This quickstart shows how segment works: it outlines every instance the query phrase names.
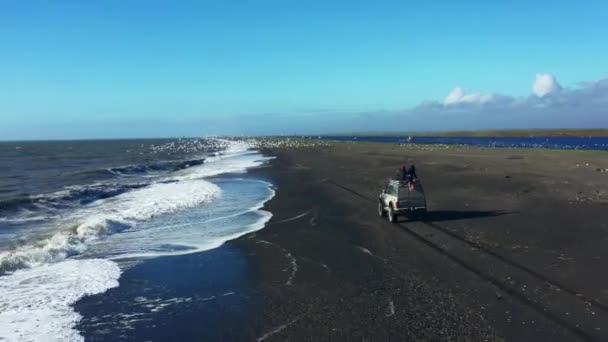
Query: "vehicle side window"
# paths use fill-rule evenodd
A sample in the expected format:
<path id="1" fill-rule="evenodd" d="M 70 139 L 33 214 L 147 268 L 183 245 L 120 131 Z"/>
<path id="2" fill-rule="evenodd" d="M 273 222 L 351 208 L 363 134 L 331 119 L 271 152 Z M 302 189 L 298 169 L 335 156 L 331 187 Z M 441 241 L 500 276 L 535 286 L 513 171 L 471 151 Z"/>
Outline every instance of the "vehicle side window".
<path id="1" fill-rule="evenodd" d="M 389 185 L 388 188 L 388 193 L 391 195 L 396 195 L 397 193 L 396 189 L 394 185 Z"/>

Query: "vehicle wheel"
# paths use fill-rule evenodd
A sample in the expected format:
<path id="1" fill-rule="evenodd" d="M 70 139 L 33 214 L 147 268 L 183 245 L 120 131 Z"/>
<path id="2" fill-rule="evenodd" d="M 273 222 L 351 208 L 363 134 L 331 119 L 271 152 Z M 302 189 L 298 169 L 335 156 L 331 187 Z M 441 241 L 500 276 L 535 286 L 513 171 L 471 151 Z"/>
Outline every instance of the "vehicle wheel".
<path id="1" fill-rule="evenodd" d="M 386 213 L 384 209 L 383 203 L 380 200 L 377 207 L 378 213 L 378 214 L 381 218 L 382 217 L 386 216 Z"/>
<path id="2" fill-rule="evenodd" d="M 394 213 L 392 207 L 389 206 L 387 211 L 388 221 L 392 223 L 396 223 L 398 219 L 397 215 Z"/>

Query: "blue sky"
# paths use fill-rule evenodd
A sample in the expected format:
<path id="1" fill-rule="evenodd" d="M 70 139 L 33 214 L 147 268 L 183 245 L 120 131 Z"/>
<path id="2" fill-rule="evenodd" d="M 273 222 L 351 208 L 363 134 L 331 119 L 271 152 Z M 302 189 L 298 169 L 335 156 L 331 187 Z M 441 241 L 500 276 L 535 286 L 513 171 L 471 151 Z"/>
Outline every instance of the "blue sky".
<path id="1" fill-rule="evenodd" d="M 349 130 L 415 130 L 551 126 L 552 116 L 571 117 L 573 112 L 560 112 L 560 106 L 549 106 L 552 111 L 533 118 L 524 116 L 512 123 L 495 119 L 481 107 L 471 113 L 463 112 L 470 120 L 427 115 L 422 104 L 432 100 L 440 103 L 455 86 L 463 87 L 465 91 L 525 98 L 532 95 L 532 85 L 538 72 L 552 75 L 564 90 L 580 89 L 580 82 L 608 78 L 607 1 L 511 1 L 500 4 L 488 1 L 217 1 L 21 1 L 0 2 L 0 139 L 119 137 L 230 134 L 321 133 Z M 594 117 L 586 121 L 589 125 L 608 125 L 604 103 L 595 101 Z M 577 127 L 581 122 L 565 120 L 562 125 Z M 476 125 L 475 115 L 484 115 L 484 120 Z M 397 126 L 386 121 L 397 118 L 402 119 Z"/>

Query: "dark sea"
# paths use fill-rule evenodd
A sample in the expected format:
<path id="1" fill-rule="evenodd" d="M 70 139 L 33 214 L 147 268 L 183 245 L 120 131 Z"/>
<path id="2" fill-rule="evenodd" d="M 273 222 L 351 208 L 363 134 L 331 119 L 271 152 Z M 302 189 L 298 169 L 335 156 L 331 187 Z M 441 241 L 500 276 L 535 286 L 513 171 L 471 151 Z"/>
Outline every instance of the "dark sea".
<path id="1" fill-rule="evenodd" d="M 0 340 L 64 341 L 99 340 L 155 340 L 164 335 L 161 327 L 168 322 L 184 325 L 190 321 L 195 336 L 218 339 L 193 321 L 193 313 L 208 313 L 207 328 L 219 319 L 238 318 L 240 310 L 222 315 L 216 303 L 239 302 L 239 296 L 247 296 L 248 262 L 239 250 L 229 246 L 215 250 L 227 241 L 262 228 L 272 215 L 260 209 L 275 194 L 271 184 L 247 175 L 247 169 L 261 166 L 269 159 L 243 142 L 215 139 L 166 139 L 30 142 L 0 142 Z"/>

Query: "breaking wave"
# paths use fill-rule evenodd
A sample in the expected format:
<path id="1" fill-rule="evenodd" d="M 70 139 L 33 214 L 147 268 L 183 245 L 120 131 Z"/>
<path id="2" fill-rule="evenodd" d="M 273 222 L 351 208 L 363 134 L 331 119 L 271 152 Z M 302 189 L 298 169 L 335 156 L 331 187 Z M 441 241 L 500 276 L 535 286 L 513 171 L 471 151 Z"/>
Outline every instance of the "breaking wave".
<path id="1" fill-rule="evenodd" d="M 155 217 L 209 203 L 221 193 L 220 187 L 204 178 L 222 174 L 246 172 L 248 168 L 259 166 L 269 159 L 250 149 L 250 145 L 240 142 L 222 142 L 224 149 L 204 158 L 181 162 L 176 164 L 158 164 L 162 165 L 172 165 L 175 171 L 150 183 L 141 182 L 129 184 L 94 184 L 83 186 L 72 186 L 56 193 L 32 196 L 14 201 L 10 204 L 26 214 L 0 218 L 4 221 L 27 223 L 40 221 L 51 227 L 27 237 L 26 242 L 19 240 L 19 244 L 0 252 L 0 275 L 23 268 L 39 266 L 44 264 L 57 262 L 82 253 L 86 250 L 89 243 L 102 237 L 130 230 L 142 223 Z M 4 203 L 1 209 L 6 210 L 10 205 Z M 258 203 L 252 207 L 259 208 Z M 72 209 L 66 212 L 61 209 Z M 263 201 L 269 200 L 267 195 Z M 51 215 L 48 210 L 54 210 Z"/>
<path id="2" fill-rule="evenodd" d="M 203 157 L 199 159 L 195 159 L 182 161 L 169 161 L 146 164 L 132 165 L 120 167 L 109 168 L 108 171 L 111 173 L 119 175 L 134 175 L 143 174 L 151 172 L 171 172 L 186 169 L 190 167 L 199 165 L 203 164 L 205 160 Z"/>
<path id="3" fill-rule="evenodd" d="M 86 249 L 86 243 L 103 235 L 124 231 L 154 216 L 165 214 L 211 201 L 219 192 L 219 188 L 215 185 L 204 180 L 189 181 L 169 183 L 159 183 L 121 194 L 109 200 L 100 200 L 77 211 L 73 214 L 57 223 L 60 230 L 49 237 L 40 240 L 35 243 L 19 247 L 13 250 L 0 253 L 0 272 L 12 271 L 20 268 L 37 266 L 46 263 L 56 262 L 82 252 Z"/>
<path id="4" fill-rule="evenodd" d="M 164 162 L 108 169 L 119 181 L 68 187 L 55 193 L 27 196 L 0 203 L 0 225 L 17 227 L 8 235 L 15 245 L 0 245 L 0 339 L 17 340 L 80 341 L 84 338 L 74 328 L 80 317 L 70 306 L 84 296 L 100 293 L 118 285 L 120 266 L 132 259 L 189 253 L 215 248 L 227 241 L 263 227 L 272 215 L 260 208 L 275 194 L 271 184 L 256 180 L 230 177 L 223 179 L 216 176 L 227 173 L 244 173 L 247 169 L 263 165 L 268 159 L 244 143 L 216 140 L 213 144 L 224 149 L 201 158 L 177 162 Z M 176 147 L 168 144 L 155 147 L 160 151 Z M 150 179 L 147 174 L 156 172 L 161 174 Z M 206 147 L 195 145 L 192 149 Z"/>

